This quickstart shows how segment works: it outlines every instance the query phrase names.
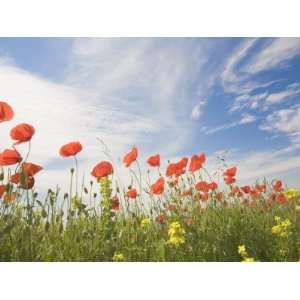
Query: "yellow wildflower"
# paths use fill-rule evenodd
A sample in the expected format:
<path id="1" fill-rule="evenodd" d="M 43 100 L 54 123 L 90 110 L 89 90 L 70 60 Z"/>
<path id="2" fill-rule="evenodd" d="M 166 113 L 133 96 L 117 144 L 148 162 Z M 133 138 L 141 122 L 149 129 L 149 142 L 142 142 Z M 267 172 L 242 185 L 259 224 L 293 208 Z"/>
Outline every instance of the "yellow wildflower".
<path id="1" fill-rule="evenodd" d="M 242 262 L 253 262 L 255 261 L 254 258 L 248 256 L 248 255 L 245 245 L 239 245 L 238 248 L 238 252 L 241 256 L 243 258 Z"/>
<path id="2" fill-rule="evenodd" d="M 185 238 L 181 236 L 182 237 L 178 236 L 171 236 L 168 241 L 167 243 L 174 246 L 178 246 L 185 243 Z"/>
<path id="3" fill-rule="evenodd" d="M 284 195 L 285 195 L 287 199 L 292 199 L 298 196 L 299 196 L 299 190 L 298 190 L 294 188 L 289 188 L 284 191 Z"/>
<path id="4" fill-rule="evenodd" d="M 179 222 L 172 222 L 169 226 L 168 234 L 169 236 L 176 235 L 184 235 L 185 233 L 185 231 L 181 226 Z"/>
<path id="5" fill-rule="evenodd" d="M 271 228 L 273 229 L 271 229 L 273 234 L 280 234 L 281 230 L 281 229 L 280 225 L 276 225 Z"/>
<path id="6" fill-rule="evenodd" d="M 146 218 L 142 220 L 140 225 L 142 229 L 143 228 L 144 228 L 148 226 L 148 224 L 149 226 L 151 222 L 150 218 Z"/>
<path id="7" fill-rule="evenodd" d="M 169 238 L 169 239 L 167 242 L 167 244 L 174 246 L 178 246 L 185 243 L 185 239 L 184 234 L 185 236 L 185 231 L 182 227 L 180 223 L 176 221 L 177 222 L 172 222 L 169 226 L 168 232 Z"/>
<path id="8" fill-rule="evenodd" d="M 255 262 L 254 258 L 250 257 L 245 257 L 242 262 Z"/>
<path id="9" fill-rule="evenodd" d="M 290 220 L 288 219 L 286 219 L 283 221 L 282 222 L 280 217 L 275 217 L 275 220 L 277 224 L 273 226 L 271 230 L 273 234 L 277 235 L 281 237 L 287 237 L 289 236 L 291 232 L 290 231 L 292 224 Z"/>
<path id="10" fill-rule="evenodd" d="M 123 262 L 125 259 L 124 255 L 121 253 L 115 253 L 113 257 L 113 261 L 116 262 Z"/>
<path id="11" fill-rule="evenodd" d="M 242 257 L 247 256 L 247 253 L 245 245 L 239 245 L 238 248 L 238 252 Z"/>

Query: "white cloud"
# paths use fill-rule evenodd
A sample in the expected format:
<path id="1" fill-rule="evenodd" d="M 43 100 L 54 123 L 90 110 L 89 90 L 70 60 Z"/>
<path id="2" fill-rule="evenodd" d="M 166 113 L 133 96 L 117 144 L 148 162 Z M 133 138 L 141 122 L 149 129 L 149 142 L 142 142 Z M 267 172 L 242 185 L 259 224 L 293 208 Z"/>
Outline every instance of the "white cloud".
<path id="1" fill-rule="evenodd" d="M 194 120 L 198 120 L 201 116 L 203 112 L 202 110 L 203 106 L 207 103 L 204 101 L 200 101 L 197 105 L 196 104 L 192 110 L 190 117 L 190 118 Z"/>
<path id="2" fill-rule="evenodd" d="M 79 156 L 81 175 L 85 174 L 86 179 L 90 178 L 89 173 L 92 166 L 99 161 L 106 158 L 96 138 L 100 137 L 108 146 L 118 165 L 119 158 L 135 144 L 140 148 L 140 158 L 144 159 L 146 155 L 159 151 L 164 160 L 174 156 L 194 134 L 189 116 L 191 106 L 186 105 L 190 96 L 187 92 L 189 83 L 199 76 L 205 55 L 201 56 L 203 49 L 199 46 L 195 47 L 192 40 L 175 39 L 170 42 L 158 39 L 77 39 L 74 44 L 69 59 L 70 65 L 67 71 L 67 77 L 60 85 L 25 71 L 13 65 L 12 61 L 5 59 L 0 63 L 1 98 L 12 104 L 16 114 L 13 121 L 1 124 L 2 148 L 11 146 L 8 136 L 9 129 L 20 122 L 27 122 L 36 126 L 36 134 L 33 139 L 31 159 L 45 167 L 45 171 L 38 174 L 37 187 L 45 189 L 59 184 L 64 189 L 68 182 L 68 167 L 73 166 L 73 159 L 63 159 L 58 156 L 58 150 L 61 145 L 72 140 L 80 140 L 85 147 Z M 118 172 L 127 174 L 128 170 L 121 168 Z M 19 148 L 25 154 L 26 144 Z"/>
<path id="3" fill-rule="evenodd" d="M 31 160 L 44 166 L 46 170 L 37 175 L 41 179 L 36 183 L 44 188 L 57 185 L 57 178 L 67 180 L 65 174 L 68 172 L 66 166 L 74 165 L 72 160 L 59 158 L 58 150 L 61 145 L 72 140 L 80 140 L 85 147 L 79 157 L 82 168 L 88 175 L 91 168 L 98 160 L 103 159 L 104 155 L 99 152 L 100 147 L 96 139 L 97 135 L 104 139 L 112 148 L 113 152 L 118 151 L 118 155 L 127 151 L 131 144 L 143 136 L 157 131 L 160 127 L 150 118 L 141 117 L 129 112 L 124 112 L 106 103 L 95 103 L 91 95 L 83 90 L 66 85 L 56 84 L 33 75 L 10 65 L 0 64 L 0 80 L 2 84 L 1 93 L 1 99 L 7 101 L 14 108 L 15 116 L 13 120 L 9 122 L 1 123 L 1 149 L 11 147 L 12 143 L 9 139 L 9 130 L 18 123 L 25 122 L 32 124 L 36 129 L 36 133 L 32 141 Z M 27 145 L 18 146 L 24 157 L 27 150 Z M 59 184 L 64 186 L 65 181 Z"/>
<path id="4" fill-rule="evenodd" d="M 266 92 L 262 93 L 261 93 L 253 95 L 246 94 L 239 96 L 234 100 L 233 104 L 230 109 L 229 112 L 234 112 L 239 111 L 244 108 L 248 108 L 255 109 L 259 107 L 259 106 L 263 104 L 262 101 L 263 100 L 268 96 L 268 93 Z"/>
<path id="5" fill-rule="evenodd" d="M 211 134 L 228 129 L 239 126 L 239 125 L 243 125 L 255 122 L 257 119 L 254 115 L 246 114 L 242 114 L 240 120 L 236 121 L 226 124 L 213 128 L 211 128 L 203 127 L 202 130 L 205 134 Z"/>
<path id="6" fill-rule="evenodd" d="M 266 110 L 269 105 L 279 103 L 296 95 L 299 91 L 299 86 L 289 86 L 286 91 L 275 93 L 268 95 L 268 91 L 261 92 L 258 94 L 254 94 L 257 89 L 267 88 L 280 81 L 280 79 L 269 81 L 257 81 L 257 75 L 264 71 L 285 66 L 288 61 L 300 54 L 300 38 L 278 38 L 274 39 L 246 39 L 240 46 L 228 59 L 224 67 L 224 70 L 221 76 L 223 87 L 225 92 L 237 95 L 228 112 L 233 112 L 245 109 L 259 109 Z"/>
<path id="7" fill-rule="evenodd" d="M 253 115 L 247 114 L 243 114 L 242 117 L 238 123 L 240 124 L 238 125 L 251 123 L 255 121 L 256 121 L 256 117 Z"/>
<path id="8" fill-rule="evenodd" d="M 289 108 L 283 109 L 278 110 L 268 115 L 265 121 L 261 127 L 260 128 L 267 131 L 273 132 L 273 131 L 287 134 L 289 136 L 293 136 L 300 135 L 300 125 L 299 121 L 300 115 L 300 105 L 296 105 Z"/>
<path id="9" fill-rule="evenodd" d="M 300 54 L 300 38 L 276 38 L 278 39 L 273 39 L 271 43 L 265 47 L 262 51 L 258 51 L 256 55 L 250 60 L 244 68 L 244 72 L 245 71 L 251 74 L 255 74 L 259 72 L 268 70 L 280 67 L 283 63 L 287 61 Z"/>
<path id="10" fill-rule="evenodd" d="M 269 105 L 280 103 L 284 101 L 288 100 L 297 95 L 300 93 L 300 85 L 299 83 L 295 83 L 290 85 L 284 90 L 279 92 L 278 92 L 270 94 L 266 99 L 266 104 Z"/>

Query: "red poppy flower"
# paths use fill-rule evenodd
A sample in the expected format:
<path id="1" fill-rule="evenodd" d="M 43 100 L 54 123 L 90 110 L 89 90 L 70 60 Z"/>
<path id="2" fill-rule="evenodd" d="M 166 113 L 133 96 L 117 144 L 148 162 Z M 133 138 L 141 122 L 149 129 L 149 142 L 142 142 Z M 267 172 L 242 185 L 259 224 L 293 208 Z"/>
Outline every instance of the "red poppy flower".
<path id="1" fill-rule="evenodd" d="M 33 176 L 43 169 L 43 167 L 32 163 L 26 162 L 28 163 L 23 163 L 22 166 L 22 172 L 30 176 Z"/>
<path id="2" fill-rule="evenodd" d="M 156 218 L 156 221 L 161 224 L 164 224 L 167 220 L 167 216 L 163 214 L 162 214 L 160 215 Z"/>
<path id="3" fill-rule="evenodd" d="M 19 184 L 20 180 L 20 173 L 16 173 L 10 176 L 10 180 L 9 180 L 10 182 L 15 184 Z"/>
<path id="4" fill-rule="evenodd" d="M 169 177 L 173 176 L 174 174 L 176 177 L 180 177 L 183 173 L 184 174 L 186 166 L 187 166 L 188 158 L 185 158 L 185 157 L 176 163 L 170 163 L 167 168 L 166 172 L 166 176 Z"/>
<path id="5" fill-rule="evenodd" d="M 190 226 L 194 224 L 194 220 L 190 218 L 189 218 L 185 220 L 185 224 L 189 226 Z"/>
<path id="6" fill-rule="evenodd" d="M 155 154 L 157 155 L 150 156 L 147 161 L 148 164 L 153 167 L 159 167 L 160 165 L 160 156 L 159 154 Z"/>
<path id="7" fill-rule="evenodd" d="M 218 184 L 216 182 L 212 182 L 208 184 L 209 189 L 213 191 L 217 189 L 218 188 Z"/>
<path id="8" fill-rule="evenodd" d="M 278 192 L 282 190 L 282 185 L 283 187 L 282 181 L 278 180 L 276 180 L 273 184 L 273 189 Z"/>
<path id="9" fill-rule="evenodd" d="M 24 123 L 22 123 L 11 129 L 10 134 L 10 135 L 12 139 L 17 141 L 15 144 L 15 145 L 20 144 L 24 142 L 30 141 L 35 132 L 35 128 L 32 126 L 28 124 Z"/>
<path id="10" fill-rule="evenodd" d="M 240 191 L 239 187 L 235 186 L 233 186 L 231 191 L 234 196 L 236 194 Z"/>
<path id="11" fill-rule="evenodd" d="M 170 163 L 167 167 L 166 172 L 166 176 L 168 177 L 172 177 L 170 176 L 175 175 L 176 171 L 176 164 L 174 163 Z"/>
<path id="12" fill-rule="evenodd" d="M 260 196 L 260 192 L 254 189 L 255 190 L 251 190 L 250 193 L 251 197 L 254 198 L 259 198 Z"/>
<path id="13" fill-rule="evenodd" d="M 237 180 L 235 178 L 231 177 L 224 177 L 224 182 L 228 185 L 232 184 Z"/>
<path id="14" fill-rule="evenodd" d="M 150 189 L 151 193 L 157 195 L 161 195 L 164 191 L 164 187 L 165 181 L 163 177 L 160 177 L 151 187 Z"/>
<path id="15" fill-rule="evenodd" d="M 116 194 L 113 198 L 112 196 L 112 210 L 115 210 L 116 211 L 120 209 L 120 203 L 119 199 L 117 195 Z"/>
<path id="16" fill-rule="evenodd" d="M 106 177 L 112 174 L 113 172 L 113 167 L 111 163 L 107 161 L 103 161 L 99 163 L 92 169 L 91 175 L 97 178 Z"/>
<path id="17" fill-rule="evenodd" d="M 132 199 L 136 199 L 137 195 L 137 190 L 135 189 L 129 189 L 131 190 L 127 191 L 126 195 L 127 197 Z"/>
<path id="18" fill-rule="evenodd" d="M 194 172 L 200 169 L 204 163 L 206 159 L 206 157 L 204 153 L 203 153 L 199 155 L 194 155 L 192 156 L 190 164 L 189 169 L 190 172 Z"/>
<path id="19" fill-rule="evenodd" d="M 209 191 L 209 187 L 208 183 L 204 181 L 201 181 L 197 183 L 195 187 L 198 191 L 207 192 Z"/>
<path id="20" fill-rule="evenodd" d="M 228 177 L 235 177 L 236 175 L 237 169 L 236 167 L 232 167 L 230 168 L 229 168 L 226 170 L 225 171 L 223 174 L 223 176 Z"/>
<path id="21" fill-rule="evenodd" d="M 216 195 L 216 199 L 220 201 L 223 199 L 223 193 L 222 192 L 218 192 Z"/>
<path id="22" fill-rule="evenodd" d="M 278 194 L 276 197 L 276 201 L 281 204 L 285 202 L 286 200 L 286 199 L 285 195 L 282 193 Z"/>
<path id="23" fill-rule="evenodd" d="M 76 141 L 77 142 L 71 142 L 62 146 L 59 151 L 59 153 L 62 157 L 66 157 L 73 156 L 80 152 L 82 150 L 82 146 L 80 142 Z"/>
<path id="24" fill-rule="evenodd" d="M 24 177 L 24 179 L 21 175 L 21 180 L 19 186 L 20 188 L 25 189 L 30 189 L 34 186 L 35 180 L 33 176 Z"/>
<path id="25" fill-rule="evenodd" d="M 7 203 L 10 203 L 15 201 L 16 199 L 17 194 L 14 192 L 10 194 L 6 194 L 4 197 L 4 201 Z"/>
<path id="26" fill-rule="evenodd" d="M 256 184 L 255 187 L 256 190 L 262 193 L 266 192 L 266 184 Z"/>
<path id="27" fill-rule="evenodd" d="M 131 151 L 125 155 L 123 159 L 123 163 L 125 164 L 125 167 L 129 167 L 137 158 L 138 154 L 138 149 L 135 147 L 133 147 Z"/>
<path id="28" fill-rule="evenodd" d="M 251 191 L 251 187 L 249 186 L 245 186 L 241 187 L 242 191 L 246 194 L 249 194 Z"/>
<path id="29" fill-rule="evenodd" d="M 2 184 L 0 186 L 0 198 L 2 198 L 6 190 L 6 185 Z"/>
<path id="30" fill-rule="evenodd" d="M 33 176 L 28 176 L 24 174 L 16 173 L 10 177 L 10 182 L 18 185 L 20 188 L 25 189 L 31 189 L 34 185 L 35 181 Z"/>
<path id="31" fill-rule="evenodd" d="M 177 164 L 177 168 L 185 169 L 187 165 L 188 162 L 188 158 L 187 157 L 183 157 Z"/>
<path id="32" fill-rule="evenodd" d="M 7 149 L 0 153 L 0 165 L 3 166 L 13 165 L 20 162 L 22 159 L 22 158 L 18 151 L 9 149 Z"/>
<path id="33" fill-rule="evenodd" d="M 199 199 L 199 200 L 203 201 L 207 201 L 209 198 L 209 194 L 206 192 L 202 193 L 199 193 L 199 197 L 198 195 Z"/>
<path id="34" fill-rule="evenodd" d="M 180 196 L 183 197 L 192 196 L 192 188 L 190 188 L 182 192 Z"/>
<path id="35" fill-rule="evenodd" d="M 14 114 L 13 110 L 9 104 L 1 101 L 0 104 L 0 122 L 9 121 L 13 118 Z"/>

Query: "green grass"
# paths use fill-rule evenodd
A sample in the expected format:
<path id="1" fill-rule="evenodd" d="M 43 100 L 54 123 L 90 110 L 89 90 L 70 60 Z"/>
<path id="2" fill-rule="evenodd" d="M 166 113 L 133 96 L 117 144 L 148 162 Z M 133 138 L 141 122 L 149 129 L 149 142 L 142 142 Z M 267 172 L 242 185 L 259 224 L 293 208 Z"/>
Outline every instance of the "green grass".
<path id="1" fill-rule="evenodd" d="M 299 249 L 300 241 L 299 226 L 299 218 L 295 209 L 298 199 L 290 199 L 283 205 L 274 202 L 267 210 L 263 196 L 257 200 L 255 207 L 251 207 L 236 199 L 232 199 L 226 207 L 220 202 L 209 200 L 205 208 L 191 198 L 184 199 L 173 197 L 164 201 L 176 203 L 176 209 L 169 210 L 167 204 L 157 205 L 151 209 L 143 209 L 135 204 L 142 199 L 130 200 L 120 210 L 115 212 L 110 210 L 110 195 L 101 190 L 102 199 L 95 197 L 96 207 L 84 205 L 81 198 L 73 198 L 73 204 L 66 210 L 61 210 L 61 200 L 56 193 L 50 191 L 44 201 L 39 201 L 36 193 L 25 193 L 22 198 L 13 203 L 6 203 L 2 201 L 0 207 L 0 261 L 179 261 L 242 261 L 243 259 L 238 252 L 238 245 L 246 245 L 247 255 L 257 261 L 299 261 L 300 254 Z M 291 223 L 284 236 L 272 233 L 272 227 L 276 225 L 275 216 L 279 216 L 283 220 L 289 219 Z M 183 231 L 177 235 L 183 237 L 184 242 L 177 245 L 170 244 L 170 228 L 174 222 L 178 222 Z M 160 224 L 157 220 L 158 214 L 164 214 L 167 222 Z M 149 218 L 143 225 L 141 223 L 145 218 Z"/>

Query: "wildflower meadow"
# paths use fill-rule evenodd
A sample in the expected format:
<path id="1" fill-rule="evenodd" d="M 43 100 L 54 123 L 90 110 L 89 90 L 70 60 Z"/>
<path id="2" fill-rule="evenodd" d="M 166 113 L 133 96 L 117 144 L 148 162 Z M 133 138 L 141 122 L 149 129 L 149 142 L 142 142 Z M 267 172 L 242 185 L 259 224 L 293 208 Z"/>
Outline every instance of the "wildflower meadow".
<path id="1" fill-rule="evenodd" d="M 31 143 L 37 128 L 30 124 L 22 123 L 11 129 L 10 134 L 13 143 L 10 148 L 1 150 L 0 157 L 0 257 L 1 261 L 105 261 L 122 262 L 129 261 L 162 262 L 167 261 L 180 262 L 184 261 L 201 262 L 215 261 L 228 262 L 300 261 L 300 192 L 296 189 L 286 186 L 280 179 L 253 182 L 242 186 L 238 184 L 239 167 L 228 165 L 221 170 L 221 180 L 213 178 L 206 169 L 206 157 L 204 153 L 194 154 L 176 161 L 170 161 L 165 171 L 161 167 L 160 154 L 149 154 L 147 161 L 139 161 L 139 148 L 129 145 L 128 153 L 123 156 L 123 168 L 127 169 L 132 185 L 123 187 L 118 180 L 116 167 L 108 155 L 106 160 L 91 165 L 89 182 L 81 184 L 78 175 L 78 168 L 80 153 L 85 147 L 78 141 L 70 141 L 57 150 L 57 156 L 74 159 L 74 166 L 69 172 L 70 189 L 62 192 L 59 187 L 55 190 L 49 189 L 45 195 L 35 189 L 36 174 L 48 171 L 41 166 L 34 163 L 34 157 L 30 157 Z M 0 122 L 9 122 L 14 116 L 13 108 L 3 100 L 0 104 Z M 153 182 L 144 179 L 148 174 L 141 174 L 141 164 L 158 179 Z M 28 144 L 28 153 L 20 153 L 17 146 L 24 143 Z"/>

